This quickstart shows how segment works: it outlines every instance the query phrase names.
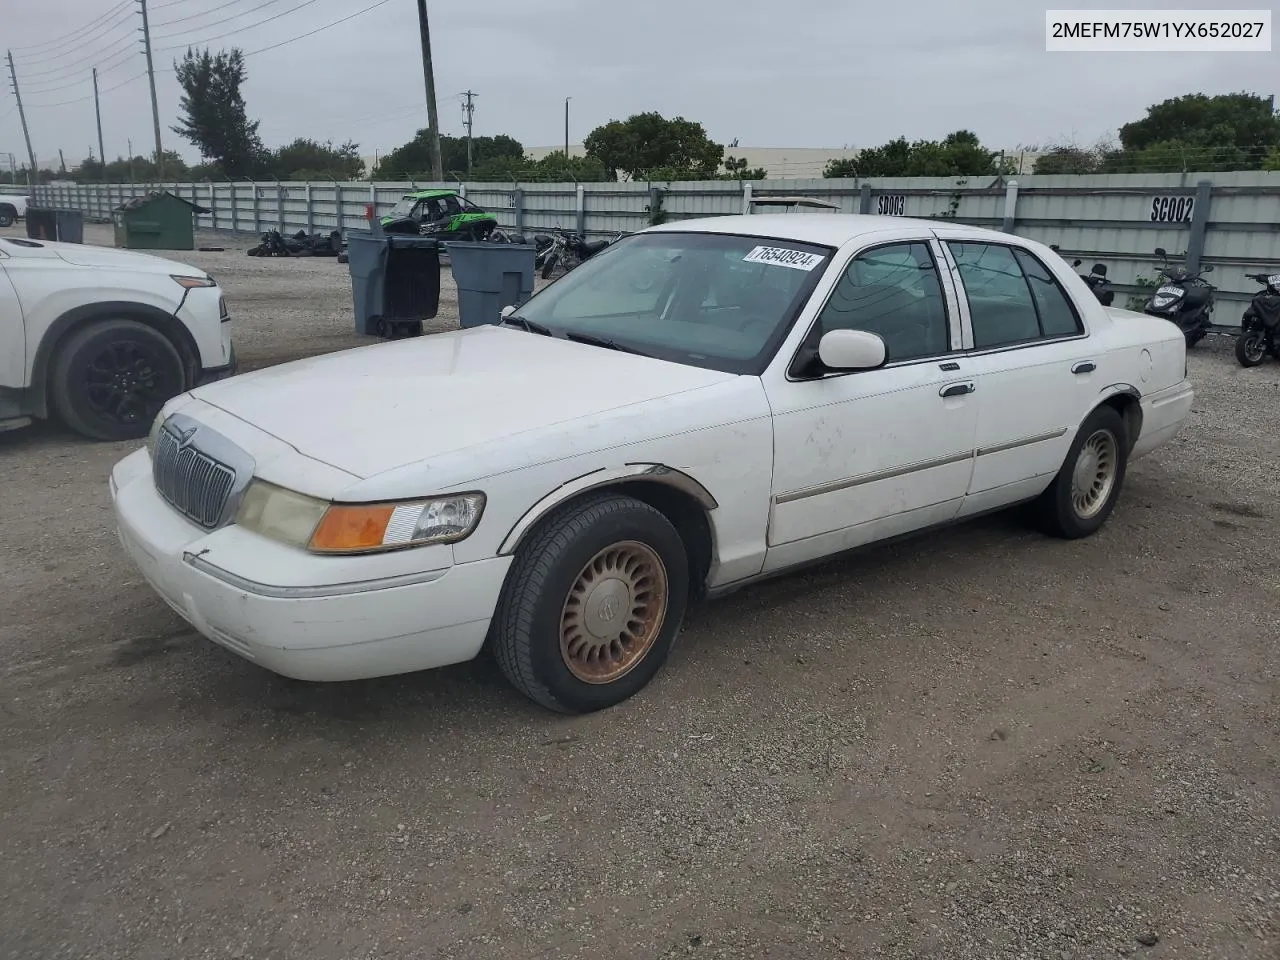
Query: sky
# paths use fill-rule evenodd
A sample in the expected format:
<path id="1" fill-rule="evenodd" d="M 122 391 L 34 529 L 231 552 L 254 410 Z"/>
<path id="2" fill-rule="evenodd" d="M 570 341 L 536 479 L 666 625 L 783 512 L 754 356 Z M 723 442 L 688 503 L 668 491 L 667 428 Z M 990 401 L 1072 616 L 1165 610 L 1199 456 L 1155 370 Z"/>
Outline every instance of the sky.
<path id="1" fill-rule="evenodd" d="M 565 98 L 570 96 L 570 137 L 575 144 L 600 123 L 648 110 L 699 121 L 716 141 L 758 147 L 863 147 L 898 137 L 937 139 L 966 127 L 995 150 L 1068 142 L 1091 146 L 1163 99 L 1191 92 L 1272 94 L 1280 84 L 1280 53 L 1046 53 L 1044 9 L 1235 9 L 1267 6 L 1271 0 L 1065 0 L 1051 4 L 1029 0 L 789 0 L 468 0 L 428 0 L 440 126 L 443 134 L 462 134 L 461 92 L 475 92 L 474 134 L 509 134 L 529 147 L 563 143 Z M 218 49 L 237 45 L 249 55 L 243 95 L 268 147 L 298 138 L 357 142 L 364 156 L 393 149 L 427 124 L 415 0 L 148 0 L 164 146 L 196 162 L 196 151 L 169 129 L 178 116 L 179 90 L 171 67 L 188 43 Z M 152 152 L 154 138 L 136 0 L 0 0 L 0 41 L 11 47 L 39 166 L 54 167 L 61 148 L 69 166 L 97 150 L 90 70 L 98 65 L 107 156 Z M 0 161 L 27 154 L 8 77 L 0 87 Z"/>

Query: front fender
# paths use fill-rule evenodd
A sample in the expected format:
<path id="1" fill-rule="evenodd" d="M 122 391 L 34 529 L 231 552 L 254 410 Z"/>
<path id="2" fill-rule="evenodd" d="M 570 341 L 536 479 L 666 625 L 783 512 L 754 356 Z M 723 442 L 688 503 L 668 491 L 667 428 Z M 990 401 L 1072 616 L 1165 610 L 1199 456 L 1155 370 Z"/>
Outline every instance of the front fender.
<path id="1" fill-rule="evenodd" d="M 600 469 L 571 480 L 546 495 L 529 508 L 512 527 L 499 548 L 499 555 L 509 555 L 514 553 L 522 539 L 537 522 L 561 504 L 585 492 L 621 482 L 643 480 L 667 485 L 692 497 L 706 510 L 714 510 L 719 504 L 702 483 L 685 473 L 662 464 L 650 463 L 633 463 L 616 468 Z"/>

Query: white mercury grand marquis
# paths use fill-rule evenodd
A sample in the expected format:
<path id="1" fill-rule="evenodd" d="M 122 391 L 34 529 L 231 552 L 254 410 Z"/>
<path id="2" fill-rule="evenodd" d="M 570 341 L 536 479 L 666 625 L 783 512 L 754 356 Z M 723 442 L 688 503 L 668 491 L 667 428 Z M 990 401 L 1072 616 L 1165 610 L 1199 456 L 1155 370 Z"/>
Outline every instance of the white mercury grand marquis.
<path id="1" fill-rule="evenodd" d="M 414 671 L 469 660 L 489 646 L 509 681 L 539 704 L 568 713 L 615 705 L 647 685 L 669 655 L 689 603 L 851 548 L 1028 502 L 1049 534 L 1085 537 L 1103 525 L 1120 495 L 1127 464 L 1176 435 L 1193 404 L 1183 335 L 1166 320 L 1101 306 L 1066 261 L 1042 244 L 984 229 L 899 218 L 800 214 L 711 218 L 655 226 L 614 244 L 491 325 L 301 360 L 196 388 L 167 403 L 145 446 L 116 465 L 110 481 L 122 544 L 155 590 L 204 636 L 264 668 L 302 680 L 339 681 Z"/>

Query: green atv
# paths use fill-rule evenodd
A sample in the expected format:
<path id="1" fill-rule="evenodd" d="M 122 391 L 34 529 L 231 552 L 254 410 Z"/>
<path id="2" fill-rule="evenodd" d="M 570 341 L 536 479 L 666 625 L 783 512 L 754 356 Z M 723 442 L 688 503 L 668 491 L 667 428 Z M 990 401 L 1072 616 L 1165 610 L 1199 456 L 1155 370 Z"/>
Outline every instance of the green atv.
<path id="1" fill-rule="evenodd" d="M 431 189 L 409 193 L 403 196 L 388 215 L 379 218 L 384 232 L 428 235 L 443 242 L 478 240 L 486 239 L 498 224 L 496 216 L 470 202 L 453 190 L 443 189 Z"/>

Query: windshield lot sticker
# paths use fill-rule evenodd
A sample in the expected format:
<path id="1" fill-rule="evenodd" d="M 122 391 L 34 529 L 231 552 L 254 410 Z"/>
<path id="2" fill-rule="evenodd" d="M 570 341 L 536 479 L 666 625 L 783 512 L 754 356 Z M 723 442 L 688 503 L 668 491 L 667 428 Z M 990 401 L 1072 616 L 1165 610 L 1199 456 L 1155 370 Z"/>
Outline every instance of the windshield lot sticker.
<path id="1" fill-rule="evenodd" d="M 771 264 L 806 271 L 810 271 L 824 261 L 823 256 L 791 249 L 766 246 L 756 246 L 743 258 L 744 262 Z"/>

